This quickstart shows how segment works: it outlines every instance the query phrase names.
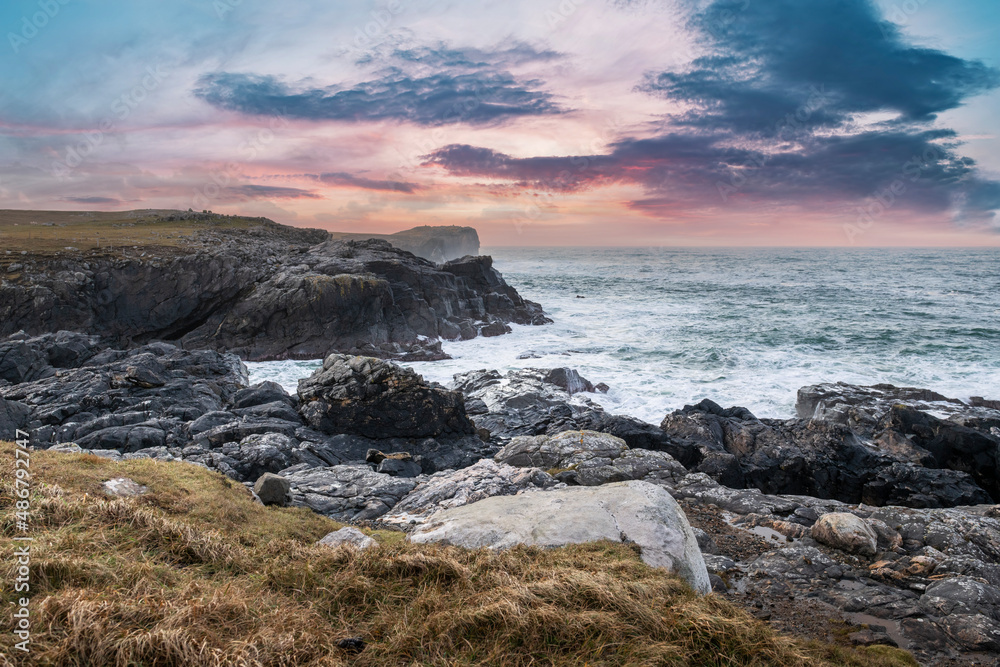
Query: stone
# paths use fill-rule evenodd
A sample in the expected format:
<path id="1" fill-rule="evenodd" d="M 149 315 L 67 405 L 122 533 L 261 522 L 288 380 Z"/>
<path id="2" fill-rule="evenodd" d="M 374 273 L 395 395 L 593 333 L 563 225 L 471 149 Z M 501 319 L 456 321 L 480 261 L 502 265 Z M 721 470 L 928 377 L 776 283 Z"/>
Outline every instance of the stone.
<path id="1" fill-rule="evenodd" d="M 417 485 L 416 480 L 396 477 L 375 472 L 367 465 L 341 465 L 283 472 L 282 476 L 291 483 L 292 505 L 306 506 L 319 513 L 344 522 L 355 522 L 379 518 L 390 510 Z"/>
<path id="2" fill-rule="evenodd" d="M 819 542 L 836 549 L 850 553 L 854 553 L 867 556 L 874 556 L 876 552 L 878 536 L 865 520 L 849 513 L 839 512 L 825 514 L 812 526 L 811 536 Z"/>
<path id="3" fill-rule="evenodd" d="M 414 371 L 376 358 L 333 354 L 324 359 L 323 367 L 299 383 L 300 412 L 313 429 L 331 434 L 348 433 L 376 439 L 400 437 L 417 438 L 475 435 L 475 428 L 466 415 L 462 394 L 428 384 Z"/>
<path id="4" fill-rule="evenodd" d="M 517 436 L 495 455 L 497 461 L 520 467 L 535 467 L 548 470 L 553 474 L 568 471 L 575 473 L 576 483 L 586 486 L 594 486 L 612 482 L 640 479 L 651 481 L 676 481 L 687 475 L 687 470 L 667 453 L 629 449 L 624 440 L 611 435 L 589 431 L 568 431 L 552 436 Z"/>
<path id="5" fill-rule="evenodd" d="M 128 478 L 116 478 L 102 482 L 102 490 L 108 495 L 122 497 L 134 497 L 146 494 L 148 492 L 148 488 L 139 484 Z"/>
<path id="6" fill-rule="evenodd" d="M 287 479 L 272 473 L 265 473 L 258 478 L 253 487 L 253 491 L 264 505 L 271 505 L 286 506 L 289 501 L 289 493 L 291 488 L 291 484 Z"/>
<path id="7" fill-rule="evenodd" d="M 499 463 L 491 459 L 484 459 L 461 470 L 440 472 L 422 479 L 390 512 L 382 517 L 381 521 L 406 529 L 425 522 L 429 516 L 440 510 L 463 506 L 489 497 L 513 495 L 527 491 L 553 488 L 558 484 L 550 475 L 536 468 L 519 468 Z"/>
<path id="8" fill-rule="evenodd" d="M 15 401 L 10 401 L 0 398 L 0 440 L 13 441 L 16 439 L 17 431 L 26 425 L 30 414 L 30 409 L 25 404 Z"/>
<path id="9" fill-rule="evenodd" d="M 671 496 L 662 488 L 647 482 L 630 481 L 595 487 L 577 487 L 488 498 L 471 504 L 441 511 L 408 537 L 414 543 L 436 542 L 469 548 L 506 548 L 519 544 L 553 547 L 604 540 L 637 544 L 642 560 L 651 566 L 664 568 L 678 575 L 700 594 L 711 592 L 710 580 L 696 538 L 683 512 Z"/>
<path id="10" fill-rule="evenodd" d="M 356 528 L 348 526 L 329 533 L 316 543 L 319 545 L 326 546 L 335 548 L 344 545 L 348 545 L 362 551 L 378 545 L 377 542 Z"/>

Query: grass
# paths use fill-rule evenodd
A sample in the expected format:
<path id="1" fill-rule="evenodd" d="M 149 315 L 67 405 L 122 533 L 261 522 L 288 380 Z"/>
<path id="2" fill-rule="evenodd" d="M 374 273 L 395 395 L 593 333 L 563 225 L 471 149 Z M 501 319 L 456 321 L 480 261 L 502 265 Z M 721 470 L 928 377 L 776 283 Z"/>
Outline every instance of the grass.
<path id="1" fill-rule="evenodd" d="M 83 252 L 99 251 L 124 247 L 157 248 L 167 250 L 180 247 L 204 230 L 239 230 L 266 225 L 261 218 L 246 218 L 208 213 L 204 214 L 165 210 L 149 210 L 118 212 L 78 212 L 54 211 L 0 210 L 0 246 L 12 255 L 0 254 L 0 262 L 6 264 L 16 262 L 22 250 L 38 257 L 65 253 L 67 246 Z"/>
<path id="2" fill-rule="evenodd" d="M 891 667 L 917 664 L 900 650 L 848 648 L 789 640 L 718 596 L 698 597 L 676 578 L 642 564 L 633 550 L 620 544 L 602 543 L 550 550 L 523 547 L 500 553 L 404 543 L 396 533 L 373 532 L 380 545 L 365 552 L 314 546 L 314 542 L 339 524 L 304 510 L 255 506 L 244 487 L 193 465 L 142 460 L 117 463 L 93 456 L 32 452 L 32 653 L 5 656 L 6 664 L 143 666 L 220 665 L 754 665 Z M 0 529 L 4 576 L 13 580 L 13 464 L 13 447 L 0 443 L 3 520 Z M 108 499 L 99 492 L 102 480 L 125 476 L 151 490 L 139 499 Z M 338 647 L 338 640 L 361 636 L 368 646 L 358 655 Z M 14 594 L 4 586 L 4 607 Z"/>

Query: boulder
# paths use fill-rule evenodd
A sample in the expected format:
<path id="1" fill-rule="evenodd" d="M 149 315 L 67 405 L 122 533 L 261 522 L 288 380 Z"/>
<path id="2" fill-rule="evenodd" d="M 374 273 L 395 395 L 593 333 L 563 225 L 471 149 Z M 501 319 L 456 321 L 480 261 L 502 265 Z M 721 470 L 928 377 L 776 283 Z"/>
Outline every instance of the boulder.
<path id="1" fill-rule="evenodd" d="M 17 431 L 26 425 L 30 411 L 28 407 L 22 403 L 15 401 L 10 401 L 0 398 L 0 440 L 13 441 L 16 439 Z"/>
<path id="2" fill-rule="evenodd" d="M 272 473 L 265 473 L 258 478 L 253 487 L 253 491 L 264 505 L 273 505 L 284 506 L 288 504 L 291 485 L 287 479 Z"/>
<path id="3" fill-rule="evenodd" d="M 837 512 L 822 515 L 816 523 L 812 526 L 811 535 L 816 541 L 836 549 L 850 553 L 854 553 L 866 556 L 875 556 L 877 548 L 878 535 L 865 520 L 849 513 Z"/>
<path id="4" fill-rule="evenodd" d="M 513 438 L 495 457 L 497 461 L 520 467 L 534 467 L 549 470 L 552 475 L 561 472 L 573 472 L 572 479 L 580 485 L 589 486 L 635 479 L 646 479 L 650 481 L 678 480 L 687 474 L 687 470 L 667 453 L 642 450 L 630 450 L 623 440 L 611 435 L 589 431 L 567 431 L 554 436 L 521 436 Z"/>
<path id="5" fill-rule="evenodd" d="M 316 543 L 317 545 L 335 548 L 344 545 L 348 545 L 362 551 L 377 545 L 376 541 L 356 528 L 348 526 L 329 533 Z"/>
<path id="6" fill-rule="evenodd" d="M 578 487 L 489 498 L 470 504 L 441 511 L 410 535 L 409 540 L 419 543 L 437 542 L 469 548 L 507 548 L 519 544 L 553 547 L 605 540 L 637 544 L 643 561 L 652 566 L 665 568 L 681 577 L 698 593 L 707 594 L 711 589 L 708 573 L 694 534 L 683 512 L 671 496 L 661 487 L 640 480 L 588 488 Z"/>
<path id="7" fill-rule="evenodd" d="M 499 463 L 491 459 L 484 459 L 462 470 L 440 472 L 421 480 L 415 488 L 393 507 L 392 511 L 382 517 L 383 522 L 406 528 L 425 522 L 428 517 L 440 510 L 463 506 L 489 497 L 513 495 L 526 491 L 552 488 L 558 485 L 553 477 L 536 468 L 521 468 Z"/>
<path id="8" fill-rule="evenodd" d="M 464 401 L 461 394 L 427 383 L 414 371 L 374 358 L 333 354 L 324 359 L 323 367 L 299 383 L 300 413 L 313 428 L 328 434 L 348 433 L 376 439 L 397 437 L 416 438 L 475 435 L 475 428 L 466 415 Z"/>
<path id="9" fill-rule="evenodd" d="M 328 467 L 286 470 L 281 473 L 291 484 L 292 504 L 296 506 L 306 506 L 317 512 L 339 521 L 350 522 L 377 519 L 389 511 L 418 484 L 415 480 L 396 477 L 375 472 L 367 465 L 341 465 Z"/>

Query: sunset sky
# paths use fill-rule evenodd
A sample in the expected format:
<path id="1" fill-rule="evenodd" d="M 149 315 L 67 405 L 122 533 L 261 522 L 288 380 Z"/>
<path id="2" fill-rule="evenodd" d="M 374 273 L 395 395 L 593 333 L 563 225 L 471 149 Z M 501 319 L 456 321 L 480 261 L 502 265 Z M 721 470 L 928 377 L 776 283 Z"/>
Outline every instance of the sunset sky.
<path id="1" fill-rule="evenodd" d="M 266 216 L 282 223 L 344 231 L 390 232 L 423 224 L 474 225 L 486 245 L 1000 245 L 1000 4 L 994 0 L 464 0 L 405 0 L 286 2 L 251 0 L 103 1 L 37 0 L 4 2 L 0 8 L 0 208 L 82 210 L 177 208 Z"/>

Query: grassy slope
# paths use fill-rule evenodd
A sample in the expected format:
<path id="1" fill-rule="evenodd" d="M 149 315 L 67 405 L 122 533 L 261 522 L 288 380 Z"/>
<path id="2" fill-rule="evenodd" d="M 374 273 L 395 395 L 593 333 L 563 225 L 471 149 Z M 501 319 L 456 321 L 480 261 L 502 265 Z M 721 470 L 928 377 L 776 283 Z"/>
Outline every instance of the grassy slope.
<path id="1" fill-rule="evenodd" d="M 94 456 L 32 452 L 32 561 L 33 651 L 28 658 L 6 653 L 14 664 L 133 665 L 552 665 L 915 665 L 907 655 L 894 649 L 854 649 L 790 641 L 717 596 L 697 597 L 675 578 L 641 563 L 631 549 L 610 542 L 552 550 L 521 548 L 502 553 L 405 544 L 393 533 L 377 533 L 381 546 L 364 552 L 312 546 L 317 539 L 339 525 L 305 510 L 255 506 L 244 488 L 216 474 L 188 464 L 145 461 L 111 462 Z M 0 540 L 5 581 L 13 580 L 13 446 L 0 444 L 3 519 Z M 150 488 L 150 494 L 135 500 L 107 499 L 100 492 L 101 481 L 125 475 Z M 369 646 L 356 657 L 336 647 L 338 639 L 362 635 Z M 4 607 L 14 594 L 4 585 Z"/>

